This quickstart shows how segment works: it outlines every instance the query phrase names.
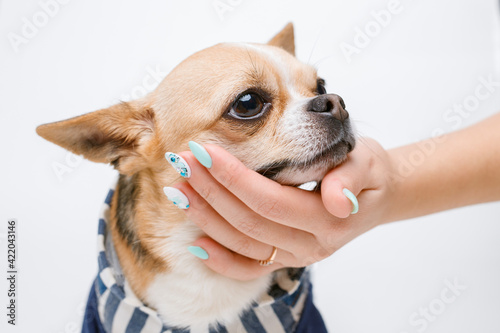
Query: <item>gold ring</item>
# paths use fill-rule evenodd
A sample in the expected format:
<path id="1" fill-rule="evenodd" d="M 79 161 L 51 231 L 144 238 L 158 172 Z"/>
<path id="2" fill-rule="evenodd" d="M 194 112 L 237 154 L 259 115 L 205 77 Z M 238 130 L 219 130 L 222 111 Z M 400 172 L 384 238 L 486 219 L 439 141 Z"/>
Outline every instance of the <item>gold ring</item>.
<path id="1" fill-rule="evenodd" d="M 273 264 L 277 253 L 277 249 L 274 245 L 273 250 L 271 256 L 266 260 L 259 260 L 259 264 L 262 266 L 268 266 Z"/>

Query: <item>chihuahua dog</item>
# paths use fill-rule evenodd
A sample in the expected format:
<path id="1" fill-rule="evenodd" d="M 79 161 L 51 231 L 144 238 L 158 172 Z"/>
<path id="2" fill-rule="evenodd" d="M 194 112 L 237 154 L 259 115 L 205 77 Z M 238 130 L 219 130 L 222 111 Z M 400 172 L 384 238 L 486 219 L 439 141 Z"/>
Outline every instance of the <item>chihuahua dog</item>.
<path id="1" fill-rule="evenodd" d="M 295 59 L 293 26 L 289 24 L 266 44 L 240 43 L 222 43 L 193 54 L 172 70 L 153 92 L 138 100 L 126 102 L 70 119 L 38 126 L 37 133 L 44 138 L 92 161 L 111 164 L 120 174 L 109 208 L 108 237 L 124 277 L 126 295 L 133 295 L 138 308 L 147 308 L 158 315 L 164 327 L 195 332 L 262 332 L 266 324 L 265 311 L 249 319 L 247 310 L 259 301 L 273 285 L 286 290 L 285 284 L 278 281 L 280 275 L 290 275 L 291 269 L 283 269 L 252 281 L 238 281 L 213 272 L 186 250 L 203 232 L 163 195 L 162 188 L 184 180 L 165 160 L 164 153 L 188 150 L 188 141 L 217 144 L 238 158 L 248 167 L 282 184 L 295 186 L 311 181 L 320 182 L 326 172 L 344 161 L 356 143 L 343 100 L 338 95 L 326 93 L 324 80 L 318 77 L 316 69 Z M 102 323 L 113 322 L 104 329 L 115 332 L 122 323 L 108 318 L 105 301 L 98 300 L 99 319 Z M 267 328 L 268 332 L 295 331 L 303 309 L 295 315 L 295 324 L 279 329 Z M 250 319 L 259 321 L 260 326 L 247 325 Z M 273 316 L 280 316 L 271 301 Z M 240 329 L 234 326 L 239 317 Z"/>

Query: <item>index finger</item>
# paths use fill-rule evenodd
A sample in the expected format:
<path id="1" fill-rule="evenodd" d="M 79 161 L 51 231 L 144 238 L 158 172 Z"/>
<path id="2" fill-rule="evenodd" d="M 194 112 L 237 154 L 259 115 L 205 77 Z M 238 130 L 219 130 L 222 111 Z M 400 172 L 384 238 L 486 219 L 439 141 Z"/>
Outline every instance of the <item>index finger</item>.
<path id="1" fill-rule="evenodd" d="M 324 207 L 319 193 L 310 192 L 293 187 L 279 184 L 246 167 L 242 162 L 222 148 L 211 144 L 201 145 L 190 142 L 191 150 L 197 159 L 206 167 L 214 178 L 255 212 L 268 219 L 287 226 L 307 231 L 318 230 L 318 223 L 304 225 L 304 217 L 310 217 L 313 211 L 316 219 L 331 220 L 332 216 Z"/>

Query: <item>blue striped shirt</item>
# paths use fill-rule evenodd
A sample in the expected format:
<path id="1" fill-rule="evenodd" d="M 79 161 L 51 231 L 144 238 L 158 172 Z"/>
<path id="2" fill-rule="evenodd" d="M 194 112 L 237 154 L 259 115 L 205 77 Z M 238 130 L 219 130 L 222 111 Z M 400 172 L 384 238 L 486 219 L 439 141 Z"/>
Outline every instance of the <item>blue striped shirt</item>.
<path id="1" fill-rule="evenodd" d="M 125 288 L 125 279 L 123 275 L 110 237 L 108 233 L 108 224 L 107 219 L 114 190 L 110 189 L 99 219 L 98 234 L 98 261 L 99 271 L 89 298 L 82 332 L 87 333 L 93 332 L 124 333 L 158 333 L 162 332 L 173 333 L 196 333 L 187 328 L 168 327 L 164 325 L 156 311 L 142 304 L 132 292 Z M 311 287 L 308 270 L 302 268 L 298 269 L 288 268 L 286 274 L 277 275 L 267 293 L 260 302 L 256 302 L 243 312 L 237 320 L 229 326 L 219 324 L 211 325 L 201 332 L 205 333 L 277 333 L 308 332 L 321 333 L 326 331 L 321 317 L 312 303 Z M 313 320 L 313 323 L 305 323 L 304 317 L 308 317 L 307 321 Z"/>

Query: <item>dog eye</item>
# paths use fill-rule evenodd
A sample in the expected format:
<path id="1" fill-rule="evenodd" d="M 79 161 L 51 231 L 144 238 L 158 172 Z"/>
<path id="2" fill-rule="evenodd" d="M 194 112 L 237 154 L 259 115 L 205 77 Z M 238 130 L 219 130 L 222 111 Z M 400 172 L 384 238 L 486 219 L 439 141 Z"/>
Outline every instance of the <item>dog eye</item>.
<path id="1" fill-rule="evenodd" d="M 267 110 L 270 105 L 269 103 L 265 103 L 261 96 L 255 93 L 246 93 L 239 98 L 233 105 L 229 113 L 233 117 L 241 119 L 249 119 L 256 118 L 262 114 L 263 114 L 263 111 Z"/>
<path id="2" fill-rule="evenodd" d="M 318 95 L 322 95 L 327 93 L 325 86 L 325 81 L 323 79 L 319 79 L 318 78 L 317 83 L 316 91 Z"/>

